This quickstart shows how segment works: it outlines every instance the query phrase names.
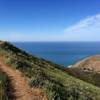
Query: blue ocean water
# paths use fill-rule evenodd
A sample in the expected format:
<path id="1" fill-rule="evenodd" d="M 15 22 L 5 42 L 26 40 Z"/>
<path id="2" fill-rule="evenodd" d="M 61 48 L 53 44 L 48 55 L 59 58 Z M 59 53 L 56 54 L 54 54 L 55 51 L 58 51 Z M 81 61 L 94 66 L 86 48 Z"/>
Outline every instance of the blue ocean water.
<path id="1" fill-rule="evenodd" d="M 58 64 L 66 66 L 72 65 L 73 64 L 80 60 L 85 58 L 86 57 L 92 56 L 95 55 L 100 54 L 100 42 L 15 42 L 17 43 L 13 43 L 13 44 L 22 49 L 23 49 L 29 53 L 38 57 L 46 59 Z"/>

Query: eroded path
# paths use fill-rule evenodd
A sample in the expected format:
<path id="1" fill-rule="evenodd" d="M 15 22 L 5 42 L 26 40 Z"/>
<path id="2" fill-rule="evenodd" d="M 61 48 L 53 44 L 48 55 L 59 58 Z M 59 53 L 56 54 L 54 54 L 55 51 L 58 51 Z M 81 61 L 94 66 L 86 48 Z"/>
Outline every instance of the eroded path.
<path id="1" fill-rule="evenodd" d="M 46 100 L 41 97 L 41 99 L 40 99 L 39 95 L 36 95 L 35 92 L 33 93 L 32 89 L 29 87 L 26 77 L 19 71 L 11 68 L 11 67 L 8 66 L 3 63 L 1 59 L 0 62 L 0 70 L 4 72 L 5 72 L 5 73 L 8 77 L 10 80 L 11 87 L 13 91 L 12 90 L 14 97 L 15 95 L 15 99 L 11 99 L 13 100 Z"/>

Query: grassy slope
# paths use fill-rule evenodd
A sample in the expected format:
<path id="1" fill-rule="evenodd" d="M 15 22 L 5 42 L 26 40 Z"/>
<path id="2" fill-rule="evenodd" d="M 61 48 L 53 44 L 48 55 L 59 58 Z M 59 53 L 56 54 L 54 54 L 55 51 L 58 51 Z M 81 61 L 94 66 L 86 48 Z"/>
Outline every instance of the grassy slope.
<path id="1" fill-rule="evenodd" d="M 78 64 L 73 65 L 73 67 L 68 69 L 67 67 L 66 71 L 68 74 L 69 72 L 69 74 L 74 76 L 85 81 L 93 84 L 99 87 L 100 87 L 100 66 L 99 68 L 100 64 L 100 56 L 96 56 L 92 57 L 88 58 L 90 59 L 83 60 L 79 62 L 78 63 Z"/>
<path id="2" fill-rule="evenodd" d="M 33 87 L 37 87 L 41 88 L 45 91 L 47 95 L 49 100 L 100 100 L 100 88 L 98 88 L 90 84 L 84 82 L 80 80 L 70 76 L 63 71 L 63 69 L 59 68 L 61 67 L 57 65 L 50 62 L 43 60 L 45 59 L 40 59 L 30 55 L 21 50 L 6 42 L 2 44 L 0 44 L 0 54 L 4 59 L 5 63 L 10 65 L 14 68 L 16 68 L 20 70 L 25 73 L 25 75 L 29 77 L 30 79 L 30 80 L 29 84 Z"/>
<path id="3" fill-rule="evenodd" d="M 0 100 L 8 100 L 7 91 L 7 78 L 5 74 L 1 72 L 0 73 Z"/>
<path id="4" fill-rule="evenodd" d="M 71 75 L 75 77 L 85 81 L 94 85 L 100 87 L 100 73 L 92 72 L 94 73 L 90 72 L 87 72 L 82 69 L 83 68 L 77 67 L 76 68 L 72 68 L 66 69 L 66 72 L 70 74 L 68 75 Z"/>

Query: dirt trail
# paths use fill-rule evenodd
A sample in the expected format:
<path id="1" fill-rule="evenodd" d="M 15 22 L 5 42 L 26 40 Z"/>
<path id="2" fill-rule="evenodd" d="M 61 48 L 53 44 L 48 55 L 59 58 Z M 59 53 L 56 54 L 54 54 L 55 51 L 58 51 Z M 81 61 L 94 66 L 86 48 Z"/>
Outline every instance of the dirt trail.
<path id="1" fill-rule="evenodd" d="M 6 73 L 7 75 L 10 80 L 11 88 L 13 88 L 11 89 L 15 91 L 12 91 L 14 96 L 15 96 L 15 98 L 11 100 L 47 100 L 38 95 L 40 93 L 35 93 L 37 92 L 35 88 L 35 90 L 34 94 L 32 90 L 29 86 L 27 80 L 25 77 L 20 71 L 13 69 L 10 67 L 6 65 L 1 61 L 3 60 L 0 60 L 0 70 Z"/>

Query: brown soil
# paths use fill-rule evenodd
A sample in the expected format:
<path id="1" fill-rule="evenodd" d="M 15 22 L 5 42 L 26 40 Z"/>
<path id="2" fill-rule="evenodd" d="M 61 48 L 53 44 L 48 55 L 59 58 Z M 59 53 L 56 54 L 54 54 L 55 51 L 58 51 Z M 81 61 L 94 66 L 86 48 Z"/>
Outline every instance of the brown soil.
<path id="1" fill-rule="evenodd" d="M 98 72 L 100 72 L 100 55 L 95 55 L 97 56 L 93 56 L 83 60 L 79 62 L 72 66 L 75 67 L 83 67 L 91 71 Z"/>
<path id="2" fill-rule="evenodd" d="M 4 60 L 0 59 L 0 70 L 5 73 L 8 77 L 10 81 L 10 85 L 9 88 L 10 86 L 9 91 L 10 89 L 9 93 L 10 91 L 13 95 L 14 96 L 13 99 L 9 99 L 12 100 L 47 100 L 47 99 L 42 90 L 38 88 L 31 88 L 28 84 L 27 78 L 18 70 L 12 68 L 3 63 L 3 61 Z"/>

